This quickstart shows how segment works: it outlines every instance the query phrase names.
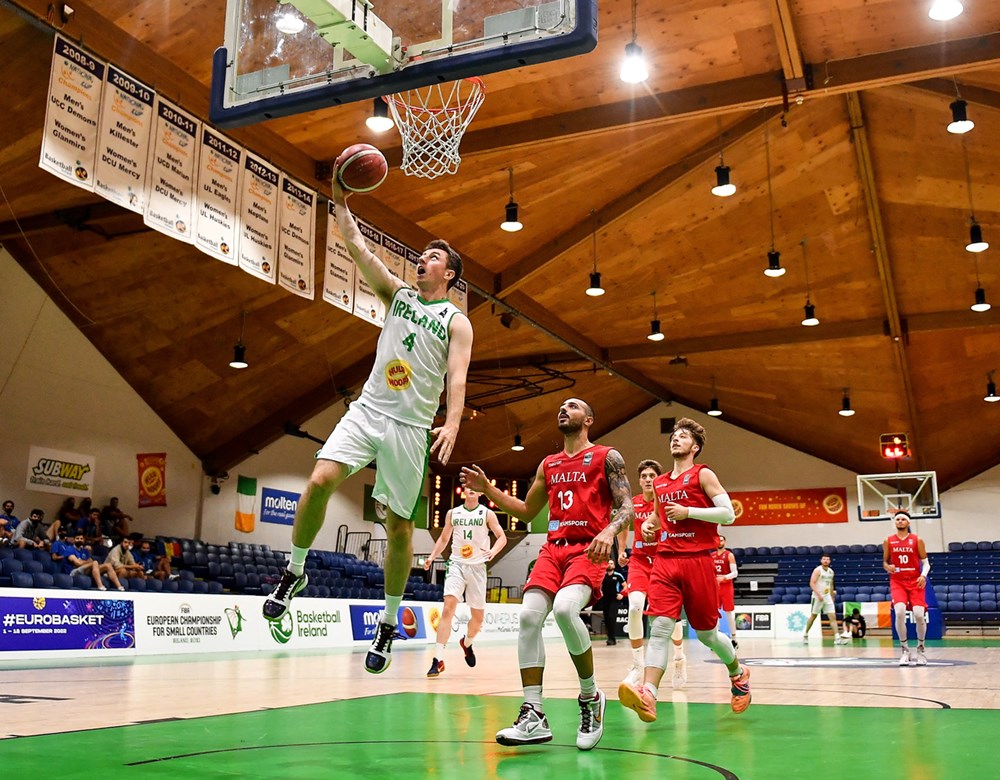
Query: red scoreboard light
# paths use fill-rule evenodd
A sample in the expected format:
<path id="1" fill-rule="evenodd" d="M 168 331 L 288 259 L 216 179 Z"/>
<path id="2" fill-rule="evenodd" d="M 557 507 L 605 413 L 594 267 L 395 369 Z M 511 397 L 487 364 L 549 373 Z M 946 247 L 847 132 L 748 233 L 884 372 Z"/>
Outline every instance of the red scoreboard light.
<path id="1" fill-rule="evenodd" d="M 908 445 L 907 434 L 903 433 L 891 433 L 880 435 L 880 450 L 882 457 L 892 460 L 897 460 L 903 458 L 908 458 L 910 454 Z"/>

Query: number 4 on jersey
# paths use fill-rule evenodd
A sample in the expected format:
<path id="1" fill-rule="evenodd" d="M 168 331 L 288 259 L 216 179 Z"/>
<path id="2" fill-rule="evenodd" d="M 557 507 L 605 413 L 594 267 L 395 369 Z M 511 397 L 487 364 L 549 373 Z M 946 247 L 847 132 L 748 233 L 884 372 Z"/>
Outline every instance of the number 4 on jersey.
<path id="1" fill-rule="evenodd" d="M 415 344 L 415 333 L 411 333 L 402 340 L 402 344 L 406 347 L 408 351 L 412 352 Z"/>

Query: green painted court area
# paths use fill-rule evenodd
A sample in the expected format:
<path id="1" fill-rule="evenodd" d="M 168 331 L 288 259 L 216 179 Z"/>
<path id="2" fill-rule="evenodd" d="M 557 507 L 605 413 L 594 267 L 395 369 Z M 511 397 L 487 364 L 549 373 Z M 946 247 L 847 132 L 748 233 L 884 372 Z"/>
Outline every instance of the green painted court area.
<path id="1" fill-rule="evenodd" d="M 0 762 L 6 777 L 115 778 L 299 778 L 435 778 L 459 780 L 496 777 L 547 780 L 561 778 L 737 778 L 747 780 L 840 776 L 873 780 L 927 780 L 939 778 L 989 778 L 998 774 L 994 746 L 1000 719 L 996 711 L 924 709 L 754 706 L 743 716 L 734 716 L 725 705 L 660 703 L 658 722 L 644 725 L 613 701 L 609 702 L 604 739 L 594 751 L 584 753 L 574 747 L 577 711 L 574 700 L 549 700 L 545 706 L 555 737 L 549 744 L 516 749 L 497 746 L 492 735 L 515 717 L 519 700 L 487 696 L 399 694 L 288 708 L 6 740 L 0 744 Z M 81 714 L 66 712 L 69 722 Z"/>

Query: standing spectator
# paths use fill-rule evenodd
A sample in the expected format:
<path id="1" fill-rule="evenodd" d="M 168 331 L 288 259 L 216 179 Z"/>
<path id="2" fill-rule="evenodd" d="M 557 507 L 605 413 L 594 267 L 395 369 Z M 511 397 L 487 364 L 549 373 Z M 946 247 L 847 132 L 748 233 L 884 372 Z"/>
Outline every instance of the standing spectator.
<path id="1" fill-rule="evenodd" d="M 617 570 L 613 559 L 608 562 L 601 588 L 602 596 L 602 611 L 605 630 L 607 637 L 606 644 L 610 646 L 617 644 L 616 620 L 619 601 L 622 600 L 621 591 L 625 583 L 625 577 Z"/>
<path id="2" fill-rule="evenodd" d="M 125 513 L 118 507 L 119 500 L 118 497 L 111 497 L 108 504 L 101 511 L 101 519 L 108 522 L 107 528 L 112 528 Z"/>
<path id="3" fill-rule="evenodd" d="M 112 538 L 120 540 L 131 536 L 131 527 L 132 517 L 123 513 L 121 515 L 110 529 Z"/>
<path id="4" fill-rule="evenodd" d="M 4 501 L 2 506 L 3 510 L 0 514 L 0 544 L 5 544 L 9 543 L 20 521 L 13 513 L 15 505 L 13 501 L 8 499 Z"/>
<path id="5" fill-rule="evenodd" d="M 40 509 L 32 509 L 27 520 L 19 523 L 10 541 L 12 547 L 36 549 L 43 549 L 47 540 L 43 523 L 44 511 Z"/>
<path id="6" fill-rule="evenodd" d="M 137 577 L 142 579 L 146 578 L 144 567 L 136 561 L 132 553 L 133 540 L 127 537 L 122 539 L 120 543 L 109 551 L 104 563 L 112 568 L 119 577 Z"/>
<path id="7" fill-rule="evenodd" d="M 82 516 L 75 506 L 75 499 L 71 497 L 67 497 L 63 502 L 57 512 L 56 517 L 47 530 L 47 537 L 51 543 L 57 542 L 63 534 L 60 533 L 60 529 L 70 529 L 69 533 L 73 534 L 78 522 Z"/>

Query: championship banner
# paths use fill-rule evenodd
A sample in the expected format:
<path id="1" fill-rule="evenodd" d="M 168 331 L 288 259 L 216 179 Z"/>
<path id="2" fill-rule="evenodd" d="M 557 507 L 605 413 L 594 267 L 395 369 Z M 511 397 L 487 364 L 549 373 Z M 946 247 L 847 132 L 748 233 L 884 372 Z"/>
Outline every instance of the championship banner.
<path id="1" fill-rule="evenodd" d="M 315 231 L 315 193 L 282 175 L 280 202 L 281 206 L 278 239 L 278 256 L 279 260 L 278 281 L 280 286 L 310 300 L 314 300 L 314 260 L 313 239 Z"/>
<path id="2" fill-rule="evenodd" d="M 94 174 L 98 145 L 98 125 L 106 64 L 60 36 L 56 35 L 54 45 L 39 166 L 62 179 L 86 190 L 94 191 Z"/>
<path id="3" fill-rule="evenodd" d="M 146 181 L 146 206 L 144 221 L 149 227 L 184 242 L 193 243 L 194 202 L 198 152 L 199 121 L 157 95 L 152 137 Z"/>
<path id="4" fill-rule="evenodd" d="M 135 648 L 134 606 L 131 600 L 118 599 L 47 597 L 43 589 L 34 597 L 0 597 L 0 610 L 4 615 L 0 635 L 0 651 L 79 650 L 120 650 Z"/>
<path id="5" fill-rule="evenodd" d="M 238 238 L 238 262 L 240 267 L 248 273 L 272 284 L 276 282 L 276 239 L 279 216 L 279 171 L 248 151 L 245 156 L 239 209 L 240 227 Z"/>
<path id="6" fill-rule="evenodd" d="M 358 272 L 355 277 L 354 304 L 354 314 L 358 317 L 381 327 L 384 323 L 385 313 L 385 306 L 365 279 L 362 273 Z M 382 242 L 383 233 L 365 220 L 358 219 L 357 223 L 367 248 L 379 259 L 383 259 Z"/>
<path id="7" fill-rule="evenodd" d="M 353 313 L 356 268 L 337 225 L 335 214 L 335 204 L 330 200 L 328 207 L 328 213 L 323 290 L 322 294 L 323 300 L 345 311 Z"/>
<path id="8" fill-rule="evenodd" d="M 134 212 L 143 213 L 145 209 L 146 172 L 153 118 L 155 91 L 109 64 L 102 100 L 98 158 L 95 173 L 95 191 L 106 199 Z"/>
<path id="9" fill-rule="evenodd" d="M 166 453 L 137 454 L 138 488 L 138 509 L 156 506 L 166 506 L 165 467 Z"/>
<path id="10" fill-rule="evenodd" d="M 235 250 L 237 228 L 237 202 L 239 195 L 239 180 L 243 150 L 209 128 L 203 128 L 198 172 L 195 244 L 202 252 L 231 265 L 237 265 Z"/>
<path id="11" fill-rule="evenodd" d="M 405 254 L 404 281 L 410 286 L 416 288 L 417 275 L 416 270 L 421 254 L 407 246 Z"/>
<path id="12" fill-rule="evenodd" d="M 730 493 L 736 517 L 736 524 L 742 526 L 823 523 L 848 523 L 846 488 L 817 488 L 810 489 L 777 490 Z"/>
<path id="13" fill-rule="evenodd" d="M 468 287 L 467 282 L 463 279 L 459 279 L 456 284 L 449 289 L 447 295 L 448 299 L 460 309 L 463 313 L 468 314 Z"/>
<path id="14" fill-rule="evenodd" d="M 383 261 L 390 272 L 398 278 L 405 281 L 406 271 L 406 261 L 407 247 L 394 239 L 387 235 L 383 235 Z"/>
<path id="15" fill-rule="evenodd" d="M 89 497 L 94 495 L 95 467 L 95 456 L 39 447 L 31 446 L 29 452 L 28 470 L 26 484 L 26 489 L 69 496 Z"/>

